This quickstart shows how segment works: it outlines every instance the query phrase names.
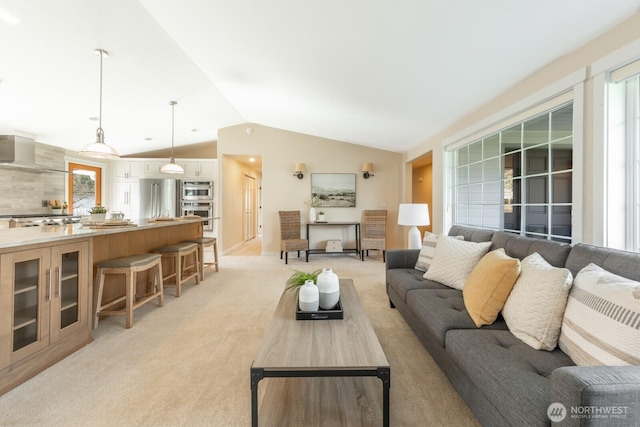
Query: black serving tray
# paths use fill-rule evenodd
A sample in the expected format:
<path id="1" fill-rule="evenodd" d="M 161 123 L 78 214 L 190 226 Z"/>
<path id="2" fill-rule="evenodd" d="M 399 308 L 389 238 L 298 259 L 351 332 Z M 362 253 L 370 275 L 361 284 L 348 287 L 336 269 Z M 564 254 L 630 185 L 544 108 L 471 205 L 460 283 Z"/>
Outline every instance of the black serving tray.
<path id="1" fill-rule="evenodd" d="M 344 319 L 344 313 L 340 299 L 337 304 L 333 309 L 327 310 L 321 308 L 317 311 L 301 311 L 299 306 L 297 303 L 296 312 L 296 320 L 316 320 L 339 319 Z"/>

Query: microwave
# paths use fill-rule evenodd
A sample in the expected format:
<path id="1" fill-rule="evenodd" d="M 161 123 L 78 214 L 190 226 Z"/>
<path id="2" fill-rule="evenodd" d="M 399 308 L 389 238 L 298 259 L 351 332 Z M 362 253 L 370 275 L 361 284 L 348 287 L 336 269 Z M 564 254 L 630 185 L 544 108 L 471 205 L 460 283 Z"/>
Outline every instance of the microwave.
<path id="1" fill-rule="evenodd" d="M 181 181 L 181 200 L 214 200 L 214 185 L 213 181 L 188 181 L 184 180 L 186 181 Z"/>

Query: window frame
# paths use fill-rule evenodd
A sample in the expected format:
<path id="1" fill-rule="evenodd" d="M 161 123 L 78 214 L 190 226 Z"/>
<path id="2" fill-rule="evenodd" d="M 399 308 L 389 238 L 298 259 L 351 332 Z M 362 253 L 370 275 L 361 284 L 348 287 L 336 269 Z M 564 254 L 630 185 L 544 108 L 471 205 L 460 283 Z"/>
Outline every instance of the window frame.
<path id="1" fill-rule="evenodd" d="M 609 182 L 613 172 L 610 165 L 612 153 L 609 152 L 612 129 L 608 119 L 614 107 L 611 103 L 611 74 L 618 75 L 620 70 L 633 63 L 640 60 L 640 40 L 636 40 L 615 50 L 591 64 L 594 91 L 593 104 L 593 144 L 592 169 L 593 206 L 592 213 L 593 218 L 591 231 L 593 243 L 599 245 L 612 248 L 620 246 L 615 236 L 611 235 L 610 224 L 618 219 L 612 216 L 612 206 L 616 199 L 609 196 Z M 640 188 L 635 187 L 636 194 L 640 193 Z M 636 235 L 640 241 L 640 234 Z M 627 217 L 623 221 L 628 222 Z"/>
<path id="2" fill-rule="evenodd" d="M 584 113 L 585 83 L 588 68 L 583 67 L 501 110 L 475 123 L 446 139 L 441 142 L 443 165 L 443 182 L 442 227 L 445 232 L 453 225 L 454 213 L 453 173 L 455 169 L 453 151 L 457 148 L 488 135 L 496 131 L 545 111 L 561 105 L 569 101 L 573 102 L 573 156 L 574 160 L 572 182 L 572 243 L 581 242 L 583 237 L 584 211 L 583 183 L 584 133 Z"/>
<path id="3" fill-rule="evenodd" d="M 573 101 L 569 101 L 454 149 L 453 153 L 454 173 L 452 177 L 453 218 L 456 224 L 506 231 L 532 237 L 571 242 L 573 223 L 571 216 L 573 205 L 572 181 L 567 184 L 571 192 L 569 200 L 556 199 L 556 185 L 561 184 L 563 175 L 573 174 L 573 141 L 574 137 L 573 120 Z M 553 214 L 568 207 L 569 234 L 556 233 L 555 220 L 568 214 Z M 555 166 L 563 145 L 571 147 L 571 159 L 567 165 Z M 571 107 L 571 128 L 562 128 L 562 114 L 567 114 L 568 107 Z M 517 198 L 507 199 L 506 189 L 510 181 L 515 184 Z M 531 219 L 542 214 L 545 220 L 538 225 L 543 228 L 536 230 Z M 536 183 L 544 198 L 538 200 L 530 190 Z M 506 224 L 506 216 L 511 212 L 518 212 L 514 217 L 516 223 Z M 509 159 L 513 166 L 511 177 L 507 177 Z M 536 136 L 541 123 L 544 134 L 540 137 Z M 510 145 L 512 149 L 507 150 L 505 145 Z"/>

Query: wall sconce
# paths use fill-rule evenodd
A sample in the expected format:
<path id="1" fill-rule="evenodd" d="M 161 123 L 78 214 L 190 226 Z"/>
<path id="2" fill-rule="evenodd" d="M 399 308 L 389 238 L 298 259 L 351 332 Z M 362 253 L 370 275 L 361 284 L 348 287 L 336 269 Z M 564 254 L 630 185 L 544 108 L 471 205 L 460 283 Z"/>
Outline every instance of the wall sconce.
<path id="1" fill-rule="evenodd" d="M 294 176 L 297 176 L 298 179 L 303 179 L 304 175 L 305 170 L 306 172 L 306 167 L 305 163 L 297 163 L 294 170 Z"/>
<path id="2" fill-rule="evenodd" d="M 365 162 L 362 166 L 362 170 L 364 179 L 368 179 L 370 176 L 374 176 L 373 172 L 374 170 L 373 164 L 369 162 Z"/>

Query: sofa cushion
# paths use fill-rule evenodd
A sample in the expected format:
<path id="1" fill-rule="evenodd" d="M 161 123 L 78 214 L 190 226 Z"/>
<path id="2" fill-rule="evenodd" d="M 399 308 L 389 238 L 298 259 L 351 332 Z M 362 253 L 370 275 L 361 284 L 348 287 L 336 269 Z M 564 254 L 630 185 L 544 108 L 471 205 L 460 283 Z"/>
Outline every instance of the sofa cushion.
<path id="1" fill-rule="evenodd" d="M 556 347 L 569 292 L 572 283 L 573 277 L 568 269 L 552 267 L 538 252 L 526 257 L 521 264 L 521 272 L 504 306 L 503 316 L 511 332 L 525 343 L 538 350 L 552 350 Z"/>
<path id="2" fill-rule="evenodd" d="M 439 235 L 429 232 L 425 232 L 419 256 L 415 266 L 415 269 L 419 270 L 424 272 L 428 270 L 432 263 Z M 464 236 L 452 236 L 459 240 L 464 240 Z"/>
<path id="3" fill-rule="evenodd" d="M 525 344 L 508 331 L 483 330 L 452 330 L 446 333 L 446 351 L 455 363 L 483 393 L 490 402 L 501 411 L 504 418 L 510 420 L 510 425 L 549 425 L 549 420 L 546 411 L 550 404 L 550 385 L 548 377 L 554 370 L 560 367 L 573 365 L 571 359 L 565 354 L 558 350 L 551 352 L 539 352 Z"/>
<path id="4" fill-rule="evenodd" d="M 614 274 L 636 281 L 640 281 L 640 269 L 638 265 L 640 261 L 640 255 L 636 252 L 631 252 L 596 246 L 587 244 L 579 243 L 573 247 L 567 259 L 565 267 L 569 269 L 575 277 L 579 273 L 581 269 L 592 263 L 593 263 Z"/>
<path id="5" fill-rule="evenodd" d="M 424 278 L 436 281 L 453 288 L 461 290 L 464 286 L 466 280 L 473 268 L 482 257 L 488 250 L 491 244 L 490 242 L 481 242 L 481 243 L 462 241 L 449 236 L 441 235 L 438 239 L 434 258 L 430 268 L 424 273 Z"/>
<path id="6" fill-rule="evenodd" d="M 422 327 L 427 329 L 435 338 L 442 347 L 445 343 L 445 336 L 448 331 L 452 329 L 469 329 L 478 330 L 466 309 L 463 301 L 462 292 L 454 289 L 446 288 L 444 289 L 418 289 L 407 292 L 406 303 L 409 308 L 420 321 Z M 502 318 L 501 318 L 491 325 L 482 328 L 508 329 Z"/>
<path id="7" fill-rule="evenodd" d="M 407 292 L 414 289 L 451 289 L 439 283 L 422 278 L 423 272 L 412 268 L 399 268 L 387 270 L 387 282 L 392 289 L 405 301 Z"/>
<path id="8" fill-rule="evenodd" d="M 462 236 L 466 241 L 477 242 L 484 242 L 491 241 L 494 231 L 492 230 L 469 227 L 467 226 L 454 225 L 449 229 L 448 236 Z"/>
<path id="9" fill-rule="evenodd" d="M 563 320 L 559 342 L 560 348 L 567 353 L 577 365 L 640 365 L 640 282 L 633 281 L 611 273 L 594 264 L 590 264 L 579 272 L 574 281 L 569 297 Z"/>
<path id="10" fill-rule="evenodd" d="M 493 234 L 492 241 L 492 249 L 500 248 L 504 248 L 507 255 L 518 258 L 521 260 L 530 255 L 536 252 L 542 255 L 545 260 L 555 267 L 565 267 L 565 264 L 571 250 L 571 244 L 532 238 L 501 231 L 497 231 Z"/>
<path id="11" fill-rule="evenodd" d="M 504 249 L 500 248 L 485 254 L 471 272 L 463 288 L 463 300 L 469 314 L 477 327 L 493 323 L 502 309 L 520 273 L 520 262 L 517 258 L 513 258 L 506 255 Z"/>

